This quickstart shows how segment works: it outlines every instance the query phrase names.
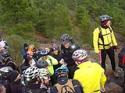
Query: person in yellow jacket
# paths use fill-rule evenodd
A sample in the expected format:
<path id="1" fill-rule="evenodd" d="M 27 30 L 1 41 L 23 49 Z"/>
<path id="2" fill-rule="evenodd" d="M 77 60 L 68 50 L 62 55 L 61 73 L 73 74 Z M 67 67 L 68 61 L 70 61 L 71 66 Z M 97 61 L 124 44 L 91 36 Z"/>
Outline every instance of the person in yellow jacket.
<path id="1" fill-rule="evenodd" d="M 88 55 L 87 51 L 82 49 L 79 49 L 75 51 L 74 52 L 72 56 L 72 57 L 77 65 L 78 65 L 78 69 L 76 70 L 74 75 L 74 79 L 78 80 L 81 84 L 83 88 L 84 93 L 98 93 L 105 92 L 105 88 L 104 88 L 106 80 L 106 77 L 104 73 L 104 69 L 97 63 L 89 61 L 88 59 Z"/>
<path id="2" fill-rule="evenodd" d="M 57 65 L 58 63 L 58 61 L 53 57 L 49 55 L 49 51 L 45 49 L 43 49 L 39 51 L 39 56 L 40 56 L 38 60 L 42 60 L 47 62 L 48 63 L 48 67 L 47 67 L 49 71 L 51 77 L 54 73 L 54 70 L 53 65 Z"/>
<path id="3" fill-rule="evenodd" d="M 105 62 L 106 56 L 107 55 L 108 55 L 111 61 L 112 69 L 114 73 L 115 76 L 118 76 L 118 73 L 116 71 L 115 58 L 115 54 L 114 49 L 117 49 L 117 44 L 115 36 L 113 31 L 111 27 L 111 19 L 113 18 L 107 15 L 103 15 L 101 16 L 100 17 L 100 21 L 101 25 L 94 30 L 93 33 L 93 42 L 95 53 L 98 53 L 100 57 L 100 61 L 101 65 L 105 70 L 106 68 Z"/>
<path id="4" fill-rule="evenodd" d="M 41 57 L 37 60 L 42 60 L 46 62 L 47 62 L 48 65 L 47 68 L 49 72 L 51 79 L 51 84 L 54 85 L 56 81 L 56 78 L 54 74 L 54 65 L 58 65 L 59 64 L 58 60 L 53 57 L 49 55 L 49 53 L 48 49 L 43 49 L 39 51 L 39 56 Z"/>

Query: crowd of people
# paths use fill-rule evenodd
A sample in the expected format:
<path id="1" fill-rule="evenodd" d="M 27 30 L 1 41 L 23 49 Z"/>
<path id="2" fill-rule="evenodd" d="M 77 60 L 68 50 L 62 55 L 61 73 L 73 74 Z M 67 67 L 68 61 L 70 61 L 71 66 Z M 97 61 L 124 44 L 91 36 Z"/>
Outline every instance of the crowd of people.
<path id="1" fill-rule="evenodd" d="M 114 75 L 114 76 L 118 77 L 115 65 L 114 49 L 117 49 L 117 44 L 112 28 L 110 27 L 111 23 L 111 17 L 107 15 L 104 15 L 100 16 L 101 27 L 96 28 L 93 33 L 93 41 L 95 52 L 99 54 L 101 63 L 97 62 L 93 62 L 89 60 L 89 56 L 88 51 L 75 44 L 72 37 L 67 34 L 63 34 L 60 39 L 60 45 L 56 44 L 56 42 L 51 42 L 51 47 L 41 48 L 36 48 L 35 45 L 25 43 L 21 51 L 21 52 L 23 59 L 21 66 L 18 67 L 11 56 L 8 51 L 8 46 L 6 41 L 2 40 L 0 42 L 0 93 L 98 93 L 105 92 L 105 85 L 107 78 L 105 74 L 106 69 L 105 64 L 106 54 L 109 54 L 108 55 L 111 60 L 112 68 Z"/>

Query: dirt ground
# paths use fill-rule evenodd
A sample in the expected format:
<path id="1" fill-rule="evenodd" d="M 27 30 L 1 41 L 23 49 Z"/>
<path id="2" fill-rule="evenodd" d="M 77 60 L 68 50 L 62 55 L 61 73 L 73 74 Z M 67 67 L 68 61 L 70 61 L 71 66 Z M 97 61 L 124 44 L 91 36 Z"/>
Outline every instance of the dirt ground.
<path id="1" fill-rule="evenodd" d="M 121 35 L 117 33 L 115 33 L 116 35 L 117 40 L 118 44 L 118 48 L 119 48 L 115 53 L 116 64 L 116 68 L 119 75 L 119 77 L 118 78 L 114 77 L 111 67 L 111 64 L 109 59 L 107 55 L 106 64 L 106 72 L 107 78 L 106 89 L 106 93 L 125 93 L 123 79 L 124 81 L 123 75 L 124 77 L 124 73 L 123 68 L 122 70 L 119 66 L 118 68 L 118 54 L 123 47 L 125 47 L 125 40 L 124 36 Z"/>

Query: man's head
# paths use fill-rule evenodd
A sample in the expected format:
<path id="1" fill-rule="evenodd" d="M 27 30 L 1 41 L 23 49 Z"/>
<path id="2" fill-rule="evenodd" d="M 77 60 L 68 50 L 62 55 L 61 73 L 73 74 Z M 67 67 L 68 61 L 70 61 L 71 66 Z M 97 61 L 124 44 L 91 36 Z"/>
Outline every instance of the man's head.
<path id="1" fill-rule="evenodd" d="M 33 55 L 34 55 L 34 51 L 35 47 L 33 44 L 31 44 L 28 46 L 27 55 L 28 57 L 32 59 Z"/>
<path id="2" fill-rule="evenodd" d="M 103 15 L 98 18 L 100 18 L 101 26 L 104 27 L 110 27 L 111 23 L 111 21 L 112 17 L 108 15 Z"/>
<path id="3" fill-rule="evenodd" d="M 39 74 L 40 72 L 39 77 L 41 81 L 41 83 L 43 83 L 47 85 L 49 84 L 50 78 L 50 74 L 47 68 L 43 68 L 39 69 Z"/>
<path id="4" fill-rule="evenodd" d="M 40 59 L 36 62 L 36 67 L 41 68 L 47 68 L 48 67 L 48 63 L 44 60 Z"/>
<path id="5" fill-rule="evenodd" d="M 55 72 L 56 76 L 58 77 L 67 76 L 68 78 L 68 73 L 69 71 L 66 65 L 62 65 L 62 66 L 56 69 Z"/>
<path id="6" fill-rule="evenodd" d="M 61 44 L 66 48 L 69 48 L 72 42 L 72 37 L 71 37 L 67 34 L 63 34 L 60 39 L 61 40 Z"/>
<path id="7" fill-rule="evenodd" d="M 29 83 L 35 83 L 37 80 L 39 76 L 39 69 L 37 67 L 33 66 L 34 67 L 30 67 L 23 71 L 24 81 L 26 84 Z"/>
<path id="8" fill-rule="evenodd" d="M 77 65 L 82 63 L 83 62 L 87 61 L 88 59 L 88 54 L 86 50 L 82 49 L 77 49 L 79 50 L 74 51 L 72 55 L 73 60 L 75 61 Z"/>
<path id="9" fill-rule="evenodd" d="M 60 50 L 59 51 L 59 46 L 57 44 L 53 44 L 51 47 L 51 53 L 54 55 L 58 55 Z"/>
<path id="10" fill-rule="evenodd" d="M 55 74 L 57 77 L 57 82 L 62 85 L 66 83 L 68 80 L 68 73 L 69 71 L 66 65 L 62 65 L 62 66 L 58 68 L 55 70 Z"/>

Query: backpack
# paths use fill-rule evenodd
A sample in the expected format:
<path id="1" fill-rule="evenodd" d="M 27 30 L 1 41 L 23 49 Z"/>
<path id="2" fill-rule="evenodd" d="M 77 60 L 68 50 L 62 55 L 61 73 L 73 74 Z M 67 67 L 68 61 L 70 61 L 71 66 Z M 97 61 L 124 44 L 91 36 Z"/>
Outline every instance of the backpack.
<path id="1" fill-rule="evenodd" d="M 122 48 L 122 49 L 118 55 L 119 63 L 118 62 L 119 67 L 124 68 L 125 68 L 125 48 Z"/>
<path id="2" fill-rule="evenodd" d="M 41 88 L 39 84 L 31 84 L 33 85 L 29 85 L 26 87 L 25 85 L 25 89 L 24 93 L 48 93 L 48 89 L 46 87 L 44 88 L 45 87 Z"/>
<path id="3" fill-rule="evenodd" d="M 77 80 L 70 80 L 72 79 L 68 80 L 68 82 L 66 84 L 62 85 L 61 86 L 58 82 L 53 88 L 50 89 L 50 93 L 84 93 L 83 90 L 83 89 L 80 84 Z"/>

